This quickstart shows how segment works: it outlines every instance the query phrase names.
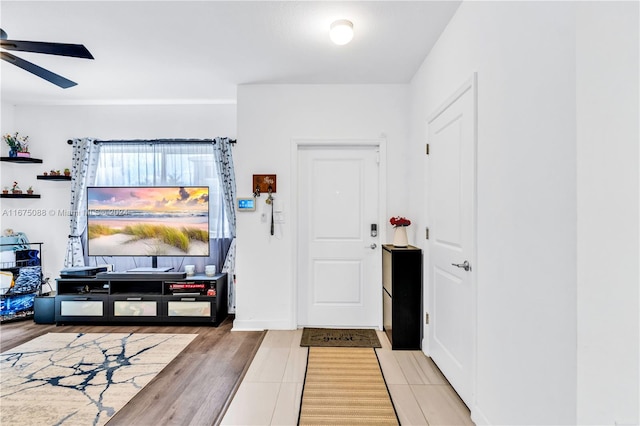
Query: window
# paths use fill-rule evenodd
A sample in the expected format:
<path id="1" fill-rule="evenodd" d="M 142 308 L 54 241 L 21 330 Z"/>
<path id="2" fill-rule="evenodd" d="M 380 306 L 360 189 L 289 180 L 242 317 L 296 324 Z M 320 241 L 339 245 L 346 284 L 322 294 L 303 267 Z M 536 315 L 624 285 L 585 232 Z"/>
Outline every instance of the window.
<path id="1" fill-rule="evenodd" d="M 204 264 L 215 264 L 220 271 L 233 236 L 226 212 L 224 194 L 219 178 L 214 152 L 213 141 L 149 141 L 101 142 L 96 173 L 95 186 L 160 186 L 179 185 L 208 186 L 209 190 L 211 259 L 201 259 L 199 267 L 197 258 L 190 258 L 186 263 L 195 264 L 198 270 L 204 270 Z M 112 258 L 90 263 L 118 263 L 117 270 L 125 270 L 137 266 L 141 259 Z M 167 262 L 178 271 L 185 262 L 184 258 L 162 258 L 158 263 L 168 267 Z M 126 266 L 126 262 L 135 262 Z"/>

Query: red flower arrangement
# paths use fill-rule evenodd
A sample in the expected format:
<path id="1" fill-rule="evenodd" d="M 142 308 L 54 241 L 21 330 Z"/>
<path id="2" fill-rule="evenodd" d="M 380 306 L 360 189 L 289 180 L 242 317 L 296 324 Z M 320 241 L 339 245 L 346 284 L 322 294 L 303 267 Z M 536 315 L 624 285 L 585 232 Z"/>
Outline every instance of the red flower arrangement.
<path id="1" fill-rule="evenodd" d="M 395 217 L 390 218 L 390 222 L 392 226 L 396 227 L 401 226 L 408 226 L 412 223 L 411 222 L 410 220 L 404 217 L 397 216 Z"/>

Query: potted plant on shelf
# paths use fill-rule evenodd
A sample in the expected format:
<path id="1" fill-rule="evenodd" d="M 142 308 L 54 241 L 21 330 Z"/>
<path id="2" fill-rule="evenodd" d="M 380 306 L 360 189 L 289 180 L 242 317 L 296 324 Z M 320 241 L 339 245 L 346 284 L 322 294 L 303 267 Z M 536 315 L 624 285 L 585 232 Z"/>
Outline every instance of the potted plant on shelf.
<path id="1" fill-rule="evenodd" d="M 20 147 L 17 153 L 17 157 L 29 158 L 30 156 L 29 148 L 28 143 L 28 137 L 26 137 L 20 145 Z"/>
<path id="2" fill-rule="evenodd" d="M 48 176 L 48 172 L 44 171 L 46 172 L 43 172 L 43 176 Z"/>
<path id="3" fill-rule="evenodd" d="M 10 189 L 6 186 L 5 186 L 2 191 L 3 194 L 8 194 L 9 190 Z"/>
<path id="4" fill-rule="evenodd" d="M 69 168 L 65 168 L 63 172 L 65 176 L 70 176 L 71 173 Z"/>
<path id="5" fill-rule="evenodd" d="M 27 190 L 27 194 L 31 195 L 34 192 L 32 186 L 29 186 Z"/>
<path id="6" fill-rule="evenodd" d="M 7 134 L 2 137 L 9 147 L 9 157 L 29 157 L 30 155 L 28 148 L 28 136 L 20 136 L 17 131 L 14 135 Z"/>
<path id="7" fill-rule="evenodd" d="M 18 185 L 19 184 L 15 181 L 14 180 L 13 185 L 11 191 L 14 194 L 22 194 L 22 191 Z"/>

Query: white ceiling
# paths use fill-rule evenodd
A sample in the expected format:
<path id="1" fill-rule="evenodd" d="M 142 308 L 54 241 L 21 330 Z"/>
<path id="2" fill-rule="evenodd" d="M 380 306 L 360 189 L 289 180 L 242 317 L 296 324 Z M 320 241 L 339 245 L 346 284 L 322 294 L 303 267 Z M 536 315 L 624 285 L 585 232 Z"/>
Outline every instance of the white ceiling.
<path id="1" fill-rule="evenodd" d="M 6 31 L 10 39 L 84 44 L 96 59 L 91 60 L 18 52 L 11 53 L 79 83 L 74 88 L 62 89 L 3 61 L 0 70 L 2 100 L 15 104 L 168 103 L 214 103 L 235 102 L 237 85 L 254 83 L 361 84 L 408 83 L 459 6 L 460 1 L 94 1 L 1 1 L 0 6 L 0 27 Z M 355 38 L 349 45 L 333 46 L 328 37 L 329 24 L 337 19 L 349 19 L 354 22 Z"/>

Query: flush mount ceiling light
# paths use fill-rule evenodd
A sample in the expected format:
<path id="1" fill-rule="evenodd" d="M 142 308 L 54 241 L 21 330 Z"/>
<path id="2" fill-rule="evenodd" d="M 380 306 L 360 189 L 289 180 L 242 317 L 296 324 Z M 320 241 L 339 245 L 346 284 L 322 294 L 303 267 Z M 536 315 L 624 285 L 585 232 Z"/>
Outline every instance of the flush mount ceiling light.
<path id="1" fill-rule="evenodd" d="M 354 34 L 353 29 L 353 24 L 351 21 L 344 19 L 338 20 L 332 23 L 330 29 L 330 37 L 333 42 L 338 45 L 344 45 L 348 43 L 352 40 Z"/>

